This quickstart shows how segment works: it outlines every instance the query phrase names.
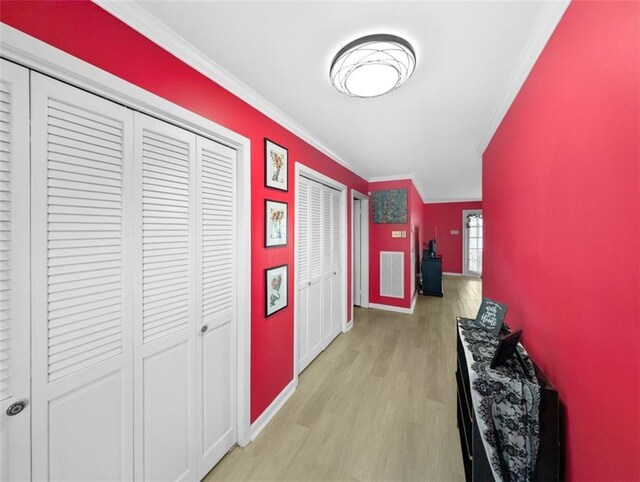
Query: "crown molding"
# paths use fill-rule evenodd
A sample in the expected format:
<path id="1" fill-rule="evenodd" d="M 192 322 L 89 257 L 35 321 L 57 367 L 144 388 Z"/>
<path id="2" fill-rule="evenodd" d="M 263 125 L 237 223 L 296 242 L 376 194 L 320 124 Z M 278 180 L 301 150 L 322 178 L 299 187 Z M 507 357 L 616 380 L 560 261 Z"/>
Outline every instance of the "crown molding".
<path id="1" fill-rule="evenodd" d="M 372 177 L 367 180 L 369 183 L 390 181 L 407 180 L 411 181 L 418 192 L 424 205 L 426 199 L 424 186 L 419 182 L 416 174 L 411 173 L 409 174 L 404 174 L 384 176 L 380 176 Z"/>
<path id="2" fill-rule="evenodd" d="M 207 77 L 317 149 L 357 175 L 365 179 L 352 165 L 299 124 L 224 68 L 217 64 L 202 52 L 149 12 L 135 2 L 129 1 L 91 0 L 97 5 L 165 50 L 183 62 Z"/>
<path id="3" fill-rule="evenodd" d="M 482 202 L 482 198 L 458 198 L 454 199 L 445 199 L 433 200 L 429 200 L 424 204 L 434 204 L 457 203 L 480 202 Z"/>
<path id="4" fill-rule="evenodd" d="M 526 80 L 536 62 L 561 19 L 570 3 L 570 0 L 555 0 L 546 3 L 545 8 L 539 17 L 535 27 L 526 44 L 510 77 L 505 90 L 490 120 L 484 135 L 478 147 L 478 152 L 482 155 Z"/>

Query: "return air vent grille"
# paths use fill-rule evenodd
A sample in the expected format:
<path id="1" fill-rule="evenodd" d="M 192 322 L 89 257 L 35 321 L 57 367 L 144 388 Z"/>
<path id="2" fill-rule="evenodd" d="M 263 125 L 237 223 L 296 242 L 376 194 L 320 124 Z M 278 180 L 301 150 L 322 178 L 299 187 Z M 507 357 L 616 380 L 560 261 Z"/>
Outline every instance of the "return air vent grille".
<path id="1" fill-rule="evenodd" d="M 382 251 L 380 254 L 380 295 L 383 296 L 398 298 L 404 298 L 404 252 L 398 252 Z"/>

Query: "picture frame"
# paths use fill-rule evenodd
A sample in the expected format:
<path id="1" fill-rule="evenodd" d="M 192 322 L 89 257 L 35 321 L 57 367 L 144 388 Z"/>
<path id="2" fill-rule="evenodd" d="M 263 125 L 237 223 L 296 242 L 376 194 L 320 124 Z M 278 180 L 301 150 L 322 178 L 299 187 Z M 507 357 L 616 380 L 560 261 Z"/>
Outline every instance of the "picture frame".
<path id="1" fill-rule="evenodd" d="M 265 230 L 265 247 L 287 246 L 288 207 L 288 203 L 269 199 L 265 199 L 264 208 Z"/>
<path id="2" fill-rule="evenodd" d="M 397 189 L 374 191 L 372 197 L 373 224 L 404 224 L 408 223 L 408 193 L 406 188 Z"/>
<path id="3" fill-rule="evenodd" d="M 288 149 L 274 142 L 267 138 L 264 138 L 264 152 L 265 174 L 265 187 L 284 191 L 288 191 Z"/>
<path id="4" fill-rule="evenodd" d="M 522 335 L 522 330 L 519 330 L 500 338 L 490 365 L 493 370 L 498 366 L 505 365 L 507 359 L 515 355 L 519 341 Z"/>
<path id="5" fill-rule="evenodd" d="M 288 306 L 288 265 L 286 264 L 265 269 L 265 317 L 269 317 L 282 310 Z"/>
<path id="6" fill-rule="evenodd" d="M 533 377 L 529 371 L 527 365 L 517 348 L 522 336 L 522 330 L 518 330 L 508 334 L 500 339 L 490 365 L 490 368 L 494 369 L 500 366 L 506 365 L 507 360 L 512 357 L 515 357 L 523 372 L 526 377 L 531 380 Z"/>

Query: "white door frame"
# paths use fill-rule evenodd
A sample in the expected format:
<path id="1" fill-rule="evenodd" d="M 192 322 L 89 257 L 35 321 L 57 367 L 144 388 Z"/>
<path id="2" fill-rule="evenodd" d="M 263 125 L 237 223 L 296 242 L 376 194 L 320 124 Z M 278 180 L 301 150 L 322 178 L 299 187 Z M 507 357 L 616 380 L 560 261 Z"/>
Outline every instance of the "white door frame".
<path id="1" fill-rule="evenodd" d="M 251 251 L 251 174 L 250 140 L 212 121 L 145 90 L 7 25 L 0 23 L 0 55 L 7 59 L 123 105 L 199 134 L 236 150 L 238 166 L 238 248 L 237 339 L 238 343 L 237 352 L 237 414 L 238 444 L 245 447 L 250 441 L 250 393 L 251 286 L 250 257 L 245 255 Z"/>
<path id="2" fill-rule="evenodd" d="M 353 218 L 354 208 L 354 200 L 357 199 L 361 201 L 360 213 L 361 211 L 360 224 L 361 243 L 360 258 L 361 302 L 360 307 L 365 308 L 369 308 L 369 212 L 369 197 L 351 188 L 351 212 Z M 351 244 L 352 260 L 351 264 L 352 276 L 354 276 L 354 261 L 353 257 L 354 249 L 353 243 L 354 237 L 354 223 L 352 218 L 351 229 Z M 350 329 L 354 321 L 353 292 L 353 283 L 351 283 L 351 296 L 352 301 L 350 309 L 351 311 L 351 317 L 347 329 Z"/>
<path id="3" fill-rule="evenodd" d="M 313 180 L 340 191 L 340 224 L 343 228 L 347 227 L 347 186 L 297 161 L 295 164 L 295 216 L 297 221 L 297 208 L 299 205 L 299 190 L 300 178 L 303 176 L 309 179 Z M 299 227 L 297 222 L 295 222 L 294 247 L 295 245 L 293 278 L 294 280 L 294 335 L 293 368 L 294 385 L 297 387 L 299 370 L 298 369 L 298 292 L 299 288 L 298 275 L 298 257 L 299 235 Z M 340 240 L 341 248 L 341 273 L 340 288 L 342 305 L 340 310 L 341 316 L 341 328 L 342 332 L 348 331 L 347 324 L 347 242 L 346 229 L 344 229 Z"/>
<path id="4" fill-rule="evenodd" d="M 463 268 L 462 275 L 465 276 L 477 277 L 481 277 L 481 274 L 469 272 L 468 269 L 467 251 L 468 247 L 468 237 L 467 216 L 470 214 L 482 214 L 482 209 L 472 209 L 468 210 L 462 210 L 462 233 L 463 237 L 462 252 Z M 483 255 L 484 257 L 484 250 Z"/>

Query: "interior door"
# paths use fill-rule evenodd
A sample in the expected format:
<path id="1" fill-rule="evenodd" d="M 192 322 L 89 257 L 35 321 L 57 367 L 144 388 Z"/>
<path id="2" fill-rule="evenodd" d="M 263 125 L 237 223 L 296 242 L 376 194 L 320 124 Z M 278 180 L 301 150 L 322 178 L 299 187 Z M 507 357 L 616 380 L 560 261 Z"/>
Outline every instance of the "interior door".
<path id="1" fill-rule="evenodd" d="M 322 318 L 321 316 L 322 329 L 323 349 L 327 347 L 333 338 L 333 306 L 334 302 L 332 285 L 333 281 L 332 244 L 333 237 L 332 206 L 332 189 L 322 185 L 322 268 L 323 274 L 322 289 L 323 293 L 322 306 Z"/>
<path id="2" fill-rule="evenodd" d="M 30 298 L 29 259 L 30 255 L 29 196 L 29 70 L 0 59 L 0 389 L 0 481 L 20 481 L 31 480 L 31 454 L 30 423 L 31 419 L 30 394 Z"/>
<path id="3" fill-rule="evenodd" d="M 132 111 L 93 95 L 36 73 L 31 73 L 31 132 L 32 294 L 32 458 L 34 480 L 131 480 L 133 476 L 133 379 L 131 298 L 133 291 L 130 277 L 132 212 Z"/>
<path id="4" fill-rule="evenodd" d="M 196 327 L 195 318 L 196 296 L 195 275 L 196 271 L 195 226 L 195 134 L 142 114 L 135 113 L 135 170 L 137 236 L 135 322 L 135 441 L 136 479 L 141 480 L 192 480 L 196 477 L 195 419 Z"/>
<path id="5" fill-rule="evenodd" d="M 309 202 L 308 214 L 309 244 L 309 271 L 306 297 L 303 296 L 301 310 L 306 316 L 306 324 L 303 316 L 303 324 L 299 325 L 299 350 L 298 371 L 301 372 L 322 350 L 322 328 L 321 324 L 322 314 L 322 300 L 323 296 L 322 287 L 323 274 L 322 269 L 322 185 L 310 180 L 300 179 L 307 183 L 309 192 L 308 198 Z M 298 222 L 302 221 L 302 213 L 299 213 Z"/>
<path id="6" fill-rule="evenodd" d="M 197 468 L 197 479 L 201 480 L 237 441 L 236 413 L 236 379 L 237 319 L 235 310 L 237 295 L 236 268 L 237 264 L 236 241 L 236 158 L 234 150 L 205 138 L 197 137 L 198 211 L 198 283 L 196 360 L 197 394 L 196 398 Z"/>
<path id="7" fill-rule="evenodd" d="M 341 332 L 342 306 L 341 282 L 342 276 L 342 238 L 345 234 L 342 224 L 341 208 L 342 200 L 341 192 L 331 189 L 329 191 L 331 199 L 331 302 L 331 341 Z"/>
<path id="8" fill-rule="evenodd" d="M 309 353 L 308 335 L 309 313 L 309 291 L 311 284 L 310 275 L 310 183 L 306 178 L 300 178 L 298 189 L 297 221 L 298 231 L 297 257 L 298 275 L 298 291 L 297 308 L 298 312 L 297 321 L 297 358 L 299 370 L 306 366 Z"/>
<path id="9" fill-rule="evenodd" d="M 361 305 L 361 222 L 361 201 L 358 199 L 354 199 L 353 204 L 352 222 L 353 226 L 353 271 L 352 275 L 353 283 L 353 303 L 356 307 Z"/>

